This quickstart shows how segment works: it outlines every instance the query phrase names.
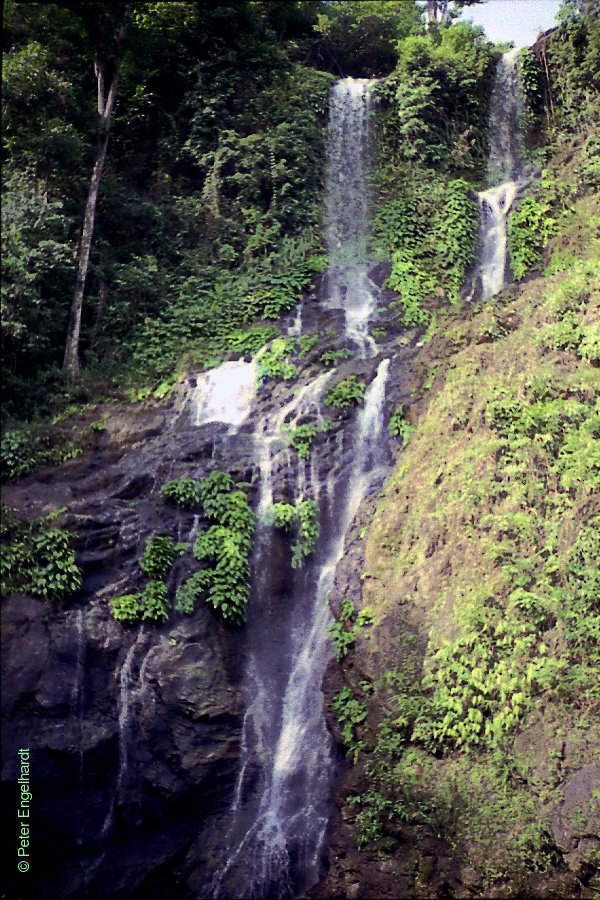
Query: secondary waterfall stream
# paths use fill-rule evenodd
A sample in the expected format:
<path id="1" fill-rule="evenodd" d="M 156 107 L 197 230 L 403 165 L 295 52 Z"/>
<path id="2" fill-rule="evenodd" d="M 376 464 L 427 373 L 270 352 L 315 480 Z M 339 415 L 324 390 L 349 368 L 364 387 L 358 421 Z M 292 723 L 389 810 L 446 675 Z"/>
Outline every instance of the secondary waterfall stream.
<path id="1" fill-rule="evenodd" d="M 503 55 L 497 64 L 496 77 L 491 99 L 489 135 L 490 141 L 487 171 L 487 180 L 489 187 L 478 194 L 480 214 L 479 261 L 473 289 L 484 301 L 502 290 L 506 280 L 507 264 L 507 218 L 517 197 L 525 182 L 521 173 L 517 143 L 519 103 L 518 63 L 520 50 L 516 48 Z"/>

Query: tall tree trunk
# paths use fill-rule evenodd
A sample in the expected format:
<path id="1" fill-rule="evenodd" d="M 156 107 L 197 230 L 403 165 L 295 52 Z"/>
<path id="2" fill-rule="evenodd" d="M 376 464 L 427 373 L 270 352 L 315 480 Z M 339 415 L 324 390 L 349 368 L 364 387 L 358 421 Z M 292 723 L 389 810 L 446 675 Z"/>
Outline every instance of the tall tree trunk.
<path id="1" fill-rule="evenodd" d="M 108 147 L 109 131 L 99 138 L 97 154 L 90 182 L 79 251 L 79 261 L 75 287 L 72 303 L 63 366 L 63 371 L 67 372 L 72 381 L 78 380 L 81 373 L 79 354 L 79 349 L 83 300 L 95 223 L 95 218 L 101 179 Z"/>
<path id="2" fill-rule="evenodd" d="M 81 373 L 79 353 L 83 300 L 93 237 L 95 220 L 101 180 L 107 153 L 110 129 L 120 77 L 120 66 L 123 44 L 132 10 L 132 4 L 127 4 L 124 10 L 122 23 L 116 39 L 115 51 L 112 63 L 112 75 L 107 96 L 105 92 L 105 80 L 106 62 L 101 49 L 97 43 L 95 57 L 95 67 L 98 97 L 99 131 L 97 154 L 90 182 L 79 249 L 78 269 L 73 298 L 71 304 L 69 323 L 63 365 L 63 370 L 72 381 L 77 381 Z"/>

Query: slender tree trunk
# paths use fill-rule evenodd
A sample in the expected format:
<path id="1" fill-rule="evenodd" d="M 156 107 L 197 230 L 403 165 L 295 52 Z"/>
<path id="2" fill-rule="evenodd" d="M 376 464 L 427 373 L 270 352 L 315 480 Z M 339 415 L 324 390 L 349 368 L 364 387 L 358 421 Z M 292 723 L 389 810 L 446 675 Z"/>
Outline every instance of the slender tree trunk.
<path id="1" fill-rule="evenodd" d="M 105 314 L 108 301 L 109 289 L 107 282 L 102 277 L 99 281 L 98 293 L 99 293 L 98 303 L 95 320 L 92 333 L 90 340 L 90 345 L 93 350 L 99 344 L 99 333 Z"/>
<path id="2" fill-rule="evenodd" d="M 63 365 L 63 371 L 67 372 L 72 381 L 78 380 L 81 373 L 79 355 L 79 349 L 83 300 L 93 236 L 96 212 L 101 179 L 107 152 L 109 134 L 107 130 L 99 139 L 97 154 L 90 182 L 79 251 L 79 261 L 74 294 L 71 306 L 70 318 Z"/>
<path id="3" fill-rule="evenodd" d="M 89 187 L 79 251 L 78 269 L 71 307 L 65 352 L 63 363 L 63 372 L 67 374 L 71 381 L 77 381 L 81 373 L 79 353 L 83 300 L 93 237 L 95 220 L 101 180 L 107 153 L 110 129 L 120 77 L 120 64 L 123 44 L 132 10 L 132 4 L 126 4 L 121 27 L 117 36 L 114 56 L 112 64 L 112 76 L 107 96 L 105 92 L 105 79 L 106 61 L 100 48 L 96 47 L 95 64 L 98 98 L 99 132 L 97 153 Z"/>

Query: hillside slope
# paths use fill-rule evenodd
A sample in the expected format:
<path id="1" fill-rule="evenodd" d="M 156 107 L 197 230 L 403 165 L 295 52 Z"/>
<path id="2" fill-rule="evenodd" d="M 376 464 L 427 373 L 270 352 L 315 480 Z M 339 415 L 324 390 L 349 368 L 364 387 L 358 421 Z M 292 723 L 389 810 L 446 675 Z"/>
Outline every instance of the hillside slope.
<path id="1" fill-rule="evenodd" d="M 600 582 L 598 577 L 600 434 L 598 414 L 599 346 L 598 190 L 581 139 L 549 164 L 544 180 L 557 182 L 574 200 L 557 218 L 556 234 L 548 244 L 540 273 L 481 306 L 464 306 L 448 317 L 420 356 L 421 388 L 407 413 L 414 430 L 378 500 L 366 536 L 363 564 L 358 536 L 339 577 L 334 601 L 341 630 L 351 631 L 352 614 L 344 613 L 343 601 L 370 611 L 374 626 L 354 630 L 355 643 L 329 674 L 334 724 L 348 754 L 339 785 L 340 820 L 330 855 L 331 871 L 320 896 L 516 896 L 595 897 L 600 846 L 600 738 L 597 677 Z"/>

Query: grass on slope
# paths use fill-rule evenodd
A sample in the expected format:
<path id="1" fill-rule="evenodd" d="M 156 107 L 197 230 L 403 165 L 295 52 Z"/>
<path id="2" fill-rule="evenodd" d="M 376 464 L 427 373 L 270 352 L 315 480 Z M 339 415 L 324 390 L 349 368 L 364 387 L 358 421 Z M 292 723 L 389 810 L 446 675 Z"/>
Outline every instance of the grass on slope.
<path id="1" fill-rule="evenodd" d="M 430 400 L 385 491 L 366 543 L 364 602 L 383 625 L 373 630 L 370 649 L 382 653 L 381 676 L 364 694 L 369 715 L 356 734 L 363 742 L 364 791 L 353 798 L 359 847 L 393 854 L 407 821 L 445 839 L 451 857 L 472 868 L 484 889 L 505 879 L 526 890 L 572 850 L 567 836 L 558 847 L 556 812 L 563 800 L 565 779 L 599 757 L 600 560 L 600 322 L 600 246 L 593 233 L 599 210 L 598 196 L 587 194 L 574 201 L 546 255 L 547 273 L 488 302 L 470 321 L 450 319 L 444 340 L 457 348 L 433 383 Z M 600 805 L 598 786 L 590 783 L 585 807 L 570 812 L 566 832 L 595 834 Z M 581 877 L 594 865 L 597 844 L 579 844 Z"/>

